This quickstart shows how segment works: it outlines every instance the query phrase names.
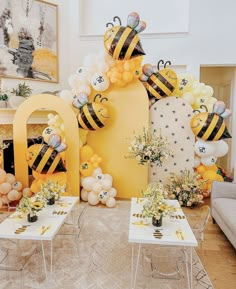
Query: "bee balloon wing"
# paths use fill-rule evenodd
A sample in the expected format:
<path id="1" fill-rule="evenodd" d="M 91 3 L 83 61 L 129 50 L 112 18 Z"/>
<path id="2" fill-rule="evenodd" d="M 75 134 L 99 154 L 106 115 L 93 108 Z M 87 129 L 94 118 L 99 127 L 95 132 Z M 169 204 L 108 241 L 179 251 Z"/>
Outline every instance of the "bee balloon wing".
<path id="1" fill-rule="evenodd" d="M 230 109 L 226 109 L 220 116 L 223 118 L 227 118 L 231 116 L 232 115 L 232 111 Z"/>
<path id="2" fill-rule="evenodd" d="M 66 151 L 65 150 L 67 149 L 67 145 L 64 143 L 62 143 L 54 149 L 58 152 Z"/>
<path id="3" fill-rule="evenodd" d="M 220 115 L 226 110 L 226 106 L 224 102 L 222 101 L 216 101 L 213 106 L 213 112 L 219 115 Z"/>
<path id="4" fill-rule="evenodd" d="M 138 33 L 140 33 L 145 30 L 146 26 L 146 22 L 143 21 L 139 21 L 138 25 L 133 29 Z"/>
<path id="5" fill-rule="evenodd" d="M 86 94 L 82 92 L 83 93 L 80 93 L 77 97 L 75 94 L 74 99 L 72 103 L 73 106 L 79 109 L 87 103 L 88 103 L 88 98 L 87 94 Z"/>
<path id="6" fill-rule="evenodd" d="M 48 145 L 54 148 L 57 148 L 61 143 L 61 137 L 59 135 L 55 134 L 51 134 L 49 137 L 48 141 Z"/>
<path id="7" fill-rule="evenodd" d="M 133 12 L 129 14 L 127 20 L 127 26 L 128 26 L 133 29 L 134 28 L 139 24 L 140 18 L 138 13 L 134 12 Z"/>

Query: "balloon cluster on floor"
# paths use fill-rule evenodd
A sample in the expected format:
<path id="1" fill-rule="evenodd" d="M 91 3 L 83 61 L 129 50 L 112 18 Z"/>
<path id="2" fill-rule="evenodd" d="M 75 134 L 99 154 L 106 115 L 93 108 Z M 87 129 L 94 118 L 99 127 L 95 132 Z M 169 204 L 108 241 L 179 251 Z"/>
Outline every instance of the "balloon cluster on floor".
<path id="1" fill-rule="evenodd" d="M 28 188 L 23 188 L 23 186 L 21 182 L 16 180 L 16 179 L 15 175 L 6 172 L 4 169 L 0 168 L 0 208 L 13 202 L 16 201 L 20 200 L 23 194 L 29 196 L 32 194 L 30 189 Z"/>

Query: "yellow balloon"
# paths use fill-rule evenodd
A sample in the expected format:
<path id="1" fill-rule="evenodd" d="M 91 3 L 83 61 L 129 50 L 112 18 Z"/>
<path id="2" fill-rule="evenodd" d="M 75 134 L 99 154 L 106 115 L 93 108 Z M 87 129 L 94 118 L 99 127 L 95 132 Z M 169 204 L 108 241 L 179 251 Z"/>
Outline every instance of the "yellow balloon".
<path id="1" fill-rule="evenodd" d="M 87 141 L 88 130 L 83 129 L 79 128 L 79 131 L 80 141 L 82 145 L 85 145 Z"/>
<path id="2" fill-rule="evenodd" d="M 198 173 L 202 175 L 203 174 L 205 173 L 206 169 L 207 168 L 203 165 L 199 165 L 196 169 Z"/>
<path id="3" fill-rule="evenodd" d="M 222 175 L 217 174 L 217 179 L 215 180 L 222 182 L 224 181 L 224 179 Z"/>
<path id="4" fill-rule="evenodd" d="M 82 162 L 80 166 L 80 172 L 82 175 L 88 177 L 86 176 L 91 176 L 93 172 L 94 168 L 92 164 L 89 162 Z"/>
<path id="5" fill-rule="evenodd" d="M 66 178 L 66 173 L 64 172 L 57 172 L 59 173 L 47 174 L 46 173 L 46 177 L 45 181 L 53 181 L 57 182 L 61 185 L 66 185 L 67 177 Z"/>
<path id="6" fill-rule="evenodd" d="M 32 174 L 35 180 L 45 180 L 46 176 L 46 174 L 41 174 L 33 170 L 32 169 Z"/>
<path id="7" fill-rule="evenodd" d="M 206 171 L 203 175 L 203 179 L 208 180 L 210 181 L 218 179 L 217 178 L 217 173 L 213 171 L 207 170 L 209 171 Z"/>
<path id="8" fill-rule="evenodd" d="M 85 146 L 81 147 L 80 152 L 80 158 L 81 162 L 84 162 L 89 160 L 94 154 L 94 152 L 92 148 L 90 147 L 92 146 L 87 145 L 83 145 Z"/>
<path id="9" fill-rule="evenodd" d="M 217 172 L 218 168 L 216 164 L 215 164 L 211 166 L 207 166 L 205 167 L 207 171 L 208 170 L 212 171 Z"/>

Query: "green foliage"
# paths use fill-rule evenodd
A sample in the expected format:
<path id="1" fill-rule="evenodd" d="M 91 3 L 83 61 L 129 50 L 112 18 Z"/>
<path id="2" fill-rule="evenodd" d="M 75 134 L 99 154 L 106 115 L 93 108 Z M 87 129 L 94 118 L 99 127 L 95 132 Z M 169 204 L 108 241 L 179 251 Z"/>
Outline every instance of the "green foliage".
<path id="1" fill-rule="evenodd" d="M 15 95 L 20 96 L 26 98 L 27 98 L 31 95 L 32 91 L 32 90 L 29 86 L 24 83 L 22 84 L 23 83 L 19 83 L 16 89 L 12 89 L 11 93 L 13 93 Z"/>

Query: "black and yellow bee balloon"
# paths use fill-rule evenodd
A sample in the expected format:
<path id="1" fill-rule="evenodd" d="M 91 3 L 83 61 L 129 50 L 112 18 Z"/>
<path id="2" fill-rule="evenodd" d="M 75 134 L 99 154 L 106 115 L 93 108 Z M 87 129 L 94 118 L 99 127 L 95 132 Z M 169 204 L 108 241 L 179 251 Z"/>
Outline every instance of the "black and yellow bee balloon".
<path id="1" fill-rule="evenodd" d="M 142 81 L 147 91 L 150 98 L 154 97 L 158 100 L 165 97 L 170 95 L 173 92 L 177 85 L 177 77 L 176 73 L 172 69 L 166 68 L 166 65 L 172 63 L 169 61 L 165 62 L 165 64 L 163 60 L 160 60 L 157 65 L 157 67 L 155 67 L 150 64 L 145 64 L 142 68 L 143 73 L 142 74 L 139 79 Z M 160 64 L 164 64 L 164 69 L 160 69 Z"/>
<path id="2" fill-rule="evenodd" d="M 221 104 L 224 103 L 219 101 L 214 104 L 213 108 L 213 112 L 209 113 L 206 106 L 201 104 L 200 108 L 204 108 L 207 112 L 200 112 L 199 110 L 195 110 L 194 112 L 198 112 L 191 120 L 190 124 L 191 126 L 192 131 L 196 137 L 197 137 L 205 141 L 216 141 L 232 137 L 229 133 L 225 123 L 224 118 L 230 116 L 231 112 L 228 110 L 222 110 L 223 105 Z"/>
<path id="3" fill-rule="evenodd" d="M 119 26 L 115 26 L 111 22 L 106 24 L 107 28 L 110 24 L 112 27 L 107 30 L 104 35 L 104 46 L 107 51 L 114 59 L 119 60 L 128 60 L 138 56 L 145 55 L 139 39 L 138 33 L 142 32 L 146 28 L 146 24 L 144 21 L 140 21 L 139 14 L 135 12 L 133 12 L 128 15 L 127 26 L 122 26 L 120 18 L 116 15 L 113 19 L 114 23 L 117 19 L 119 22 Z"/>
<path id="4" fill-rule="evenodd" d="M 65 172 L 66 168 L 64 163 L 59 153 L 67 149 L 67 145 L 61 142 L 61 138 L 60 136 L 55 134 L 51 134 L 48 140 L 48 144 L 34 144 L 30 146 L 27 150 L 26 156 L 26 160 L 30 168 L 35 171 L 41 174 L 50 174 L 58 172 Z"/>
<path id="5" fill-rule="evenodd" d="M 77 116 L 78 122 L 79 127 L 83 129 L 90 130 L 96 130 L 104 127 L 105 123 L 109 117 L 108 108 L 101 102 L 109 100 L 107 98 L 103 97 L 99 94 L 95 95 L 93 103 L 88 101 L 88 96 L 84 93 L 80 93 L 79 95 L 74 97 L 74 101 L 72 102 L 73 106 L 80 110 Z"/>

